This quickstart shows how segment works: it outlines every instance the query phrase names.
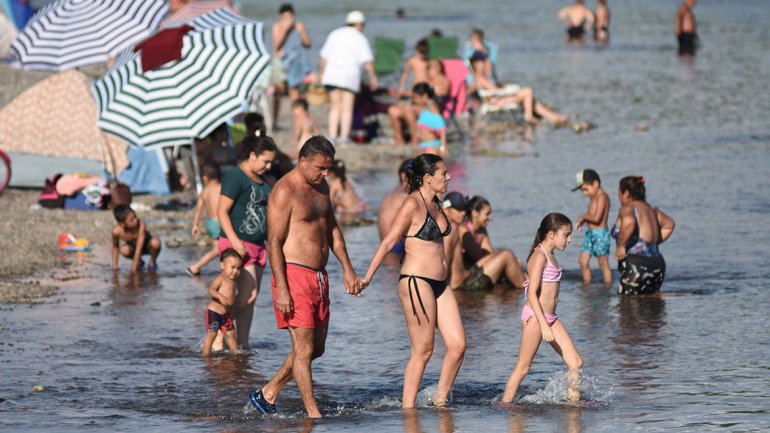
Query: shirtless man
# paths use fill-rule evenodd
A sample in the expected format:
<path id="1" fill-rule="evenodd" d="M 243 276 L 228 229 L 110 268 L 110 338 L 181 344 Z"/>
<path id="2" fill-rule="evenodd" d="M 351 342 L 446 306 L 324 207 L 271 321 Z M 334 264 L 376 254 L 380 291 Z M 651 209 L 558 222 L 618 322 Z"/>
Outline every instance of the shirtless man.
<path id="1" fill-rule="evenodd" d="M 469 269 L 465 268 L 463 262 L 463 236 L 472 236 L 465 226 L 465 219 L 468 202 L 460 192 L 450 192 L 444 198 L 442 205 L 452 225 L 452 230 L 448 236 L 444 238 L 444 248 L 450 271 L 449 282 L 449 287 L 454 290 L 469 291 L 478 291 L 491 290 L 504 274 L 511 285 L 518 289 L 522 288 L 525 278 L 520 262 L 509 249 L 498 249 L 491 252 L 487 252 Z"/>
<path id="2" fill-rule="evenodd" d="M 377 220 L 379 237 L 382 240 L 390 228 L 395 218 L 397 212 L 403 203 L 404 199 L 408 196 L 407 166 L 408 160 L 404 160 L 398 168 L 399 184 L 393 190 L 384 196 L 380 204 Z M 385 261 L 388 264 L 397 264 L 400 260 L 404 252 L 404 244 L 403 239 L 392 248 L 391 253 L 386 256 Z"/>
<path id="3" fill-rule="evenodd" d="M 574 43 L 583 43 L 587 28 L 592 28 L 595 19 L 593 13 L 584 4 L 584 0 L 575 0 L 575 4 L 566 7 L 560 10 L 558 14 L 559 19 L 567 25 L 567 42 Z"/>
<path id="4" fill-rule="evenodd" d="M 601 44 L 605 44 L 609 38 L 609 32 L 610 12 L 606 0 L 597 0 L 597 5 L 595 14 L 594 35 L 594 39 Z"/>
<path id="5" fill-rule="evenodd" d="M 678 54 L 691 56 L 695 54 L 698 43 L 697 27 L 695 18 L 691 9 L 696 5 L 697 0 L 685 0 L 678 9 L 675 21 L 675 34 L 678 39 L 679 47 Z"/>
<path id="6" fill-rule="evenodd" d="M 428 51 L 428 44 L 426 39 L 421 39 L 415 46 L 416 53 L 408 59 L 399 82 L 398 95 L 400 101 L 388 107 L 388 114 L 393 130 L 395 144 L 400 145 L 405 143 L 404 136 L 402 130 L 402 122 L 407 125 L 411 138 L 412 145 L 417 143 L 417 119 L 422 107 L 416 107 L 410 103 L 408 97 L 412 94 L 404 89 L 411 71 L 413 84 L 429 82 L 428 71 L 428 64 L 429 60 Z"/>
<path id="7" fill-rule="evenodd" d="M 429 57 L 428 54 L 428 43 L 426 39 L 421 39 L 416 44 L 415 49 L 416 51 L 414 55 L 408 58 L 406 66 L 403 71 L 402 75 L 399 82 L 399 88 L 398 90 L 399 96 L 409 96 L 408 92 L 404 89 L 410 73 L 412 74 L 412 87 L 416 84 L 424 82 L 428 82 L 427 70 Z"/>
<path id="8" fill-rule="evenodd" d="M 334 146 L 324 137 L 314 136 L 307 140 L 300 152 L 297 166 L 277 183 L 271 193 L 268 203 L 268 252 L 273 275 L 272 284 L 277 328 L 290 330 L 292 349 L 275 376 L 262 388 L 248 395 L 252 405 L 262 413 L 276 413 L 275 399 L 289 380 L 295 379 L 309 418 L 320 418 L 313 391 L 311 361 L 323 355 L 329 320 L 329 301 L 328 278 L 325 270 L 330 249 L 342 264 L 344 284 L 347 294 L 358 295 L 362 289 L 361 282 L 350 262 L 342 233 L 336 222 L 325 178 L 335 156 Z"/>
<path id="9" fill-rule="evenodd" d="M 301 46 L 305 48 L 310 48 L 312 44 L 311 40 L 303 23 L 296 20 L 292 4 L 282 4 L 279 9 L 279 20 L 272 25 L 273 56 L 273 80 L 275 88 L 274 109 L 273 114 L 274 124 L 277 125 L 281 96 L 285 94 L 288 86 L 288 95 L 292 101 L 296 100 L 299 96 L 299 92 L 297 88 L 298 83 L 290 81 L 287 72 L 291 65 L 284 64 L 285 59 L 291 54 L 293 58 L 288 61 L 298 61 L 293 54 L 284 50 L 287 40 L 294 30 L 300 40 Z M 300 47 L 292 46 L 293 51 Z"/>

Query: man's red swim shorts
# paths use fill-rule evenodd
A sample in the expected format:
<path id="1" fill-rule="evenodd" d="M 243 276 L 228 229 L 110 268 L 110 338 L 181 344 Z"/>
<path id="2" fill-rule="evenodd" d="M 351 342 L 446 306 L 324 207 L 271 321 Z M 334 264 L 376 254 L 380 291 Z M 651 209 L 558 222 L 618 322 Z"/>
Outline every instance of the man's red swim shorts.
<path id="1" fill-rule="evenodd" d="M 329 307 L 330 303 L 328 289 L 328 276 L 325 270 L 319 270 L 293 263 L 286 263 L 286 276 L 291 297 L 293 302 L 294 310 L 288 314 L 281 313 L 275 306 L 276 292 L 276 285 L 274 277 L 271 281 L 276 322 L 279 329 L 285 329 L 289 327 L 304 328 L 327 328 L 329 321 Z"/>

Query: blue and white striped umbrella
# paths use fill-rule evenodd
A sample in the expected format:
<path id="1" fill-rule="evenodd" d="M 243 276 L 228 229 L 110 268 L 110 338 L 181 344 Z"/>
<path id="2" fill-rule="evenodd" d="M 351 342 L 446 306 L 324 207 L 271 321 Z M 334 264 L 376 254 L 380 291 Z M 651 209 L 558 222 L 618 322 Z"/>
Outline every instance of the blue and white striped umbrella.
<path id="1" fill-rule="evenodd" d="M 228 22 L 216 21 L 217 25 L 205 25 L 213 22 L 209 13 L 190 22 L 196 29 L 184 35 L 182 41 L 182 58 L 148 71 L 142 71 L 142 50 L 138 52 L 125 51 L 117 58 L 116 62 L 103 78 L 95 82 L 93 88 L 98 110 L 100 127 L 132 144 L 148 148 L 184 144 L 189 144 L 193 137 L 205 137 L 219 125 L 241 112 L 244 103 L 267 68 L 270 59 L 264 44 L 262 23 L 245 19 L 227 11 L 218 13 L 230 13 L 234 17 Z"/>
<path id="2" fill-rule="evenodd" d="M 42 8 L 27 24 L 11 46 L 11 51 L 19 66 L 25 69 L 51 70 L 56 71 L 107 63 L 108 58 L 148 37 L 156 30 L 168 11 L 166 0 L 58 0 Z"/>

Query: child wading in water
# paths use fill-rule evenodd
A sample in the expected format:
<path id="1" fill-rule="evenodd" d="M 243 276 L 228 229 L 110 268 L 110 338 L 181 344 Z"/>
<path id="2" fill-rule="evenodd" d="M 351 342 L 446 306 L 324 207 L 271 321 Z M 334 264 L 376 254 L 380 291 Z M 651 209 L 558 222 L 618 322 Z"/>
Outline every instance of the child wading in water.
<path id="1" fill-rule="evenodd" d="M 218 241 L 221 231 L 221 227 L 216 215 L 218 201 L 221 189 L 220 178 L 221 180 L 221 172 L 219 166 L 215 163 L 210 161 L 203 164 L 202 169 L 202 179 L 205 186 L 198 198 L 191 233 L 196 239 L 199 235 L 199 223 L 201 214 L 204 209 L 206 213 L 205 226 L 206 231 L 212 242 L 212 248 L 208 251 L 194 264 L 186 268 L 185 271 L 189 276 L 195 276 L 199 274 L 202 267 L 213 260 L 219 255 L 218 248 Z"/>
<path id="2" fill-rule="evenodd" d="M 558 213 L 550 213 L 542 221 L 538 230 L 529 256 L 527 269 L 529 278 L 524 284 L 527 303 L 523 308 L 521 313 L 522 333 L 519 354 L 516 366 L 508 380 L 502 398 L 503 403 L 511 403 L 523 379 L 529 371 L 535 355 L 540 345 L 541 338 L 550 344 L 566 363 L 569 370 L 568 379 L 567 399 L 572 402 L 576 402 L 580 399 L 579 380 L 583 362 L 563 324 L 556 314 L 562 270 L 553 255 L 555 249 L 563 251 L 571 240 L 572 223 L 565 215 Z"/>
<path id="3" fill-rule="evenodd" d="M 227 338 L 228 349 L 232 352 L 236 352 L 238 348 L 234 324 L 230 315 L 235 299 L 235 279 L 239 276 L 243 263 L 241 256 L 231 247 L 222 252 L 220 263 L 221 272 L 209 288 L 208 293 L 212 299 L 209 303 L 206 313 L 206 323 L 207 333 L 202 346 L 202 355 L 209 355 L 217 334 L 220 330 Z"/>
<path id="4" fill-rule="evenodd" d="M 151 255 L 147 267 L 149 271 L 157 271 L 156 261 L 161 249 L 160 239 L 154 238 L 146 229 L 144 221 L 140 219 L 129 205 L 118 205 L 113 210 L 113 215 L 118 224 L 112 230 L 112 264 L 113 270 L 117 270 L 118 259 L 120 255 L 132 260 L 131 271 L 136 272 L 144 270 L 145 263 L 140 258 L 144 255 Z M 122 239 L 124 244 L 120 245 Z"/>
<path id="5" fill-rule="evenodd" d="M 585 234 L 582 250 L 579 260 L 584 285 L 590 284 L 592 280 L 591 270 L 589 264 L 591 257 L 596 257 L 603 276 L 603 282 L 608 287 L 612 281 L 612 273 L 609 265 L 610 241 L 610 232 L 608 228 L 608 217 L 610 206 L 609 195 L 602 189 L 600 177 L 597 172 L 591 169 L 585 169 L 578 173 L 576 186 L 572 190 L 581 190 L 590 200 L 587 211 L 579 216 L 576 222 L 577 231 L 585 223 L 588 227 Z"/>

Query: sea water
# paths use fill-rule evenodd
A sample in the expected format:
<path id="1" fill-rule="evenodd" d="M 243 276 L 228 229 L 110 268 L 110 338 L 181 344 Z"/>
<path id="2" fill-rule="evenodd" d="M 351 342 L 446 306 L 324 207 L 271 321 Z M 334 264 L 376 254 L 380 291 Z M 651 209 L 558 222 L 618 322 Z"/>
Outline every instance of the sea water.
<path id="1" fill-rule="evenodd" d="M 770 350 L 767 283 L 770 210 L 770 99 L 764 94 L 769 70 L 770 10 L 765 1 L 700 1 L 695 9 L 703 48 L 693 62 L 678 58 L 672 30 L 676 1 L 612 2 L 611 43 L 605 47 L 567 47 L 555 12 L 567 2 L 442 2 L 377 2 L 369 0 L 355 3 L 368 14 L 366 34 L 404 37 L 409 46 L 435 26 L 463 40 L 473 26 L 482 27 L 499 46 L 500 68 L 505 79 L 532 86 L 540 99 L 599 125 L 587 134 L 538 127 L 523 157 L 485 157 L 463 152 L 450 159 L 451 189 L 487 196 L 494 210 L 489 230 L 494 244 L 526 258 L 538 223 L 547 212 L 559 211 L 575 219 L 588 205 L 582 194 L 570 192 L 577 170 L 595 168 L 612 200 L 611 219 L 618 213 L 617 182 L 623 175 L 643 175 L 647 180 L 648 200 L 678 221 L 675 233 L 661 248 L 669 267 L 661 298 L 617 297 L 615 287 L 582 286 L 578 262 L 583 233 L 573 232 L 573 243 L 555 257 L 565 270 L 558 311 L 584 361 L 583 401 L 574 405 L 563 400 L 565 364 L 547 344 L 542 345 L 512 407 L 497 404 L 517 358 L 520 335 L 519 315 L 525 300 L 516 290 L 457 294 L 469 347 L 446 410 L 430 406 L 444 351 L 440 341 L 427 367 L 416 411 L 400 410 L 403 372 L 410 346 L 396 289 L 399 268 L 382 266 L 363 298 L 345 296 L 340 268 L 333 258 L 329 267 L 332 310 L 326 354 L 312 365 L 316 395 L 324 420 L 308 423 L 296 387 L 290 383 L 279 397 L 277 417 L 243 412 L 248 393 L 265 384 L 290 350 L 289 336 L 275 328 L 267 271 L 257 300 L 250 349 L 236 356 L 201 357 L 197 344 L 205 333 L 206 288 L 217 272 L 213 264 L 198 278 L 189 278 L 182 270 L 203 252 L 198 249 L 163 250 L 158 274 L 132 277 L 124 269 L 113 277 L 106 248 L 96 249 L 80 280 L 59 281 L 63 294 L 36 306 L 0 305 L 0 429 L 12 431 L 296 431 L 459 432 L 588 431 L 767 431 L 770 427 Z M 341 23 L 349 5 L 325 0 L 294 2 L 299 18 L 308 25 L 317 52 L 327 32 Z M 363 273 L 378 242 L 375 226 L 345 228 L 348 250 L 357 271 Z M 394 171 L 353 174 L 361 194 L 376 209 L 380 197 L 396 184 Z M 245 14 L 270 21 L 277 5 L 243 0 Z M 406 22 L 390 18 L 397 5 L 407 8 Z M 637 122 L 650 126 L 648 132 L 635 132 Z"/>

